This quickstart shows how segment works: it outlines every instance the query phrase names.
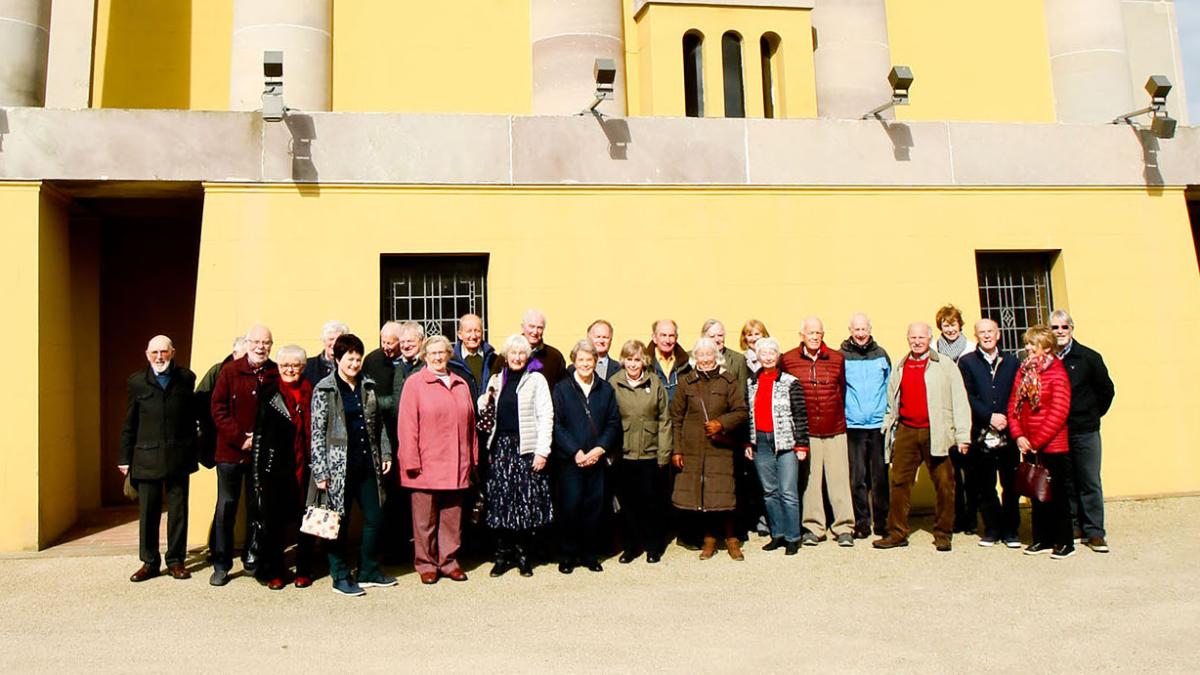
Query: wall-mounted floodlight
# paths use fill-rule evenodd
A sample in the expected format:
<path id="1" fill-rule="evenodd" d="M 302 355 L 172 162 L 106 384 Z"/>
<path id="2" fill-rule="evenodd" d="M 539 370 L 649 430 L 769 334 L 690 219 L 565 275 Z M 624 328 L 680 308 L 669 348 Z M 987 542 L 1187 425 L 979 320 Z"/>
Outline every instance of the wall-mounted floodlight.
<path id="1" fill-rule="evenodd" d="M 864 114 L 861 119 L 865 120 L 873 118 L 881 119 L 881 113 L 896 106 L 909 104 L 909 90 L 914 80 L 912 70 L 906 66 L 894 66 L 888 74 L 888 81 L 892 89 L 892 100 Z"/>
<path id="2" fill-rule="evenodd" d="M 590 112 L 594 114 L 599 114 L 596 109 L 604 101 L 613 99 L 616 75 L 616 64 L 614 59 L 608 58 L 596 58 L 594 64 L 594 79 L 596 86 L 594 95 L 595 99 L 586 112 Z"/>
<path id="3" fill-rule="evenodd" d="M 283 51 L 265 51 L 263 57 L 263 67 L 265 86 L 262 96 L 262 115 L 265 122 L 277 122 L 282 121 L 287 110 L 283 100 Z"/>
<path id="4" fill-rule="evenodd" d="M 1125 123 L 1131 125 L 1135 125 L 1132 118 L 1147 114 L 1152 116 L 1150 127 L 1151 132 L 1159 139 L 1170 139 L 1174 137 L 1178 121 L 1170 117 L 1166 107 L 1168 94 L 1172 89 L 1172 85 L 1167 77 L 1160 75 L 1154 75 L 1149 78 L 1145 86 L 1147 92 L 1151 98 L 1151 106 L 1122 115 L 1113 120 L 1113 124 Z"/>

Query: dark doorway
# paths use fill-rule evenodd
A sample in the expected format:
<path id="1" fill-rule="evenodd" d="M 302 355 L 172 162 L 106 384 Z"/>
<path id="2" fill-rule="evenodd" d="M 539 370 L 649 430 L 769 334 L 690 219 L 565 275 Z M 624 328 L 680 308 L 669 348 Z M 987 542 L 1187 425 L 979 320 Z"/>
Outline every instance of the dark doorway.
<path id="1" fill-rule="evenodd" d="M 1192 187 L 1186 192 L 1187 202 L 1187 206 L 1198 268 L 1200 268 L 1200 187 Z"/>
<path id="2" fill-rule="evenodd" d="M 995 320 L 1000 326 L 1002 347 L 1014 350 L 1021 347 L 1024 333 L 1031 326 L 1047 323 L 1053 307 L 1053 301 L 1050 280 L 1054 252 L 977 252 L 976 257 L 981 316 Z"/>

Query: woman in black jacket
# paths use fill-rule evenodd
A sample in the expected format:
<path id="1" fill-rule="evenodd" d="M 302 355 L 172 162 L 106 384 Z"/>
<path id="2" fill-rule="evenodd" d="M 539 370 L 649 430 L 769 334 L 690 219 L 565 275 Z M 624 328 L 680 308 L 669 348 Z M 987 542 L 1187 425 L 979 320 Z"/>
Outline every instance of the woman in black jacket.
<path id="1" fill-rule="evenodd" d="M 622 429 L 616 398 L 611 385 L 595 375 L 596 351 L 590 340 L 582 340 L 569 352 L 575 371 L 555 385 L 553 396 L 555 425 L 553 434 L 552 455 L 559 497 L 559 571 L 567 575 L 579 564 L 596 573 L 603 569 L 598 559 L 598 536 L 603 512 L 605 467 L 610 457 L 615 457 L 620 448 Z"/>

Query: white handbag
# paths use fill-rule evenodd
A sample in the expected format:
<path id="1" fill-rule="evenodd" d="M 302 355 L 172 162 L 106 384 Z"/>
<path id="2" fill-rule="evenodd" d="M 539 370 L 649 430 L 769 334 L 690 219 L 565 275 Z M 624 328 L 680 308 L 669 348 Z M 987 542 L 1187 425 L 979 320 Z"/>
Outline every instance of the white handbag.
<path id="1" fill-rule="evenodd" d="M 337 540 L 340 531 L 341 515 L 337 512 L 322 506 L 322 502 L 328 504 L 328 497 L 326 491 L 321 491 L 316 503 L 308 505 L 302 520 L 300 528 L 300 532 L 328 540 Z"/>

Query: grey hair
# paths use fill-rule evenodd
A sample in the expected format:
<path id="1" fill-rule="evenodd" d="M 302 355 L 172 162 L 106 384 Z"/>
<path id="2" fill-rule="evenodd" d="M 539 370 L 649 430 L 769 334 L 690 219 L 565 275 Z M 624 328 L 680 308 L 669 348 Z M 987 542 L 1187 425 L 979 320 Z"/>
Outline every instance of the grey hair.
<path id="1" fill-rule="evenodd" d="M 578 341 L 572 348 L 570 352 L 570 359 L 573 363 L 578 353 L 583 352 L 590 353 L 594 359 L 597 358 L 597 351 L 592 341 L 586 338 Z"/>
<path id="2" fill-rule="evenodd" d="M 856 319 L 862 319 L 867 325 L 868 329 L 872 329 L 873 325 L 870 318 L 866 313 L 861 312 L 857 312 L 852 314 L 848 322 L 848 327 L 852 327 Z"/>
<path id="3" fill-rule="evenodd" d="M 418 337 L 418 339 L 424 339 L 426 336 L 425 330 L 422 324 L 414 321 L 407 321 L 399 324 L 398 330 L 400 335 L 410 332 L 415 333 Z"/>
<path id="4" fill-rule="evenodd" d="M 802 320 L 801 327 L 801 332 L 805 332 L 809 323 L 815 323 L 823 334 L 825 330 L 821 319 L 815 315 L 809 315 Z"/>
<path id="5" fill-rule="evenodd" d="M 703 337 L 707 336 L 707 332 L 715 325 L 720 325 L 724 330 L 725 326 L 719 319 L 711 318 L 706 320 L 703 324 L 700 332 L 700 336 Z"/>
<path id="6" fill-rule="evenodd" d="M 380 330 L 380 336 L 391 335 L 397 338 L 399 338 L 401 331 L 401 323 L 394 320 L 389 320 L 383 324 Z"/>
<path id="7" fill-rule="evenodd" d="M 1056 320 L 1065 320 L 1069 326 L 1073 329 L 1075 326 L 1073 319 L 1067 311 L 1061 309 L 1057 309 L 1050 314 L 1050 322 L 1052 323 Z"/>
<path id="8" fill-rule="evenodd" d="M 696 364 L 695 352 L 701 349 L 711 349 L 716 355 L 716 362 L 718 369 L 723 368 L 726 364 L 725 356 L 712 339 L 707 337 L 700 337 L 694 345 L 690 357 L 689 362 L 694 368 Z"/>
<path id="9" fill-rule="evenodd" d="M 452 346 L 450 340 L 446 337 L 442 335 L 434 335 L 424 342 L 421 349 L 421 359 L 425 358 L 430 347 L 436 344 L 443 344 L 448 352 L 452 352 Z"/>
<path id="10" fill-rule="evenodd" d="M 524 313 L 521 324 L 523 327 L 534 319 L 541 319 L 544 325 L 546 322 L 546 317 L 542 310 L 531 308 Z"/>
<path id="11" fill-rule="evenodd" d="M 756 343 L 753 348 L 756 354 L 761 356 L 763 351 L 769 349 L 773 349 L 777 354 L 781 353 L 781 348 L 779 342 L 775 338 L 769 337 L 761 337 Z"/>
<path id="12" fill-rule="evenodd" d="M 514 352 L 524 353 L 528 356 L 532 352 L 532 347 L 524 335 L 518 333 L 509 336 L 500 348 L 499 353 L 503 358 L 507 359 L 510 354 Z"/>
<path id="13" fill-rule="evenodd" d="M 921 321 L 909 323 L 909 325 L 907 330 L 908 334 L 912 332 L 913 328 L 917 327 L 921 327 L 925 329 L 926 334 L 932 337 L 932 327 L 929 323 Z"/>
<path id="14" fill-rule="evenodd" d="M 287 359 L 292 358 L 298 358 L 302 363 L 306 361 L 307 357 L 306 351 L 298 345 L 294 344 L 289 344 L 278 348 L 276 355 L 276 362 L 282 362 Z"/>
<path id="15" fill-rule="evenodd" d="M 335 337 L 346 334 L 350 332 L 348 325 L 342 322 L 335 320 L 329 320 L 323 326 L 321 336 L 321 340 L 323 341 L 331 337 Z"/>
<path id="16" fill-rule="evenodd" d="M 237 351 L 245 347 L 247 339 L 245 335 L 241 335 L 233 339 L 232 344 L 231 351 Z"/>

